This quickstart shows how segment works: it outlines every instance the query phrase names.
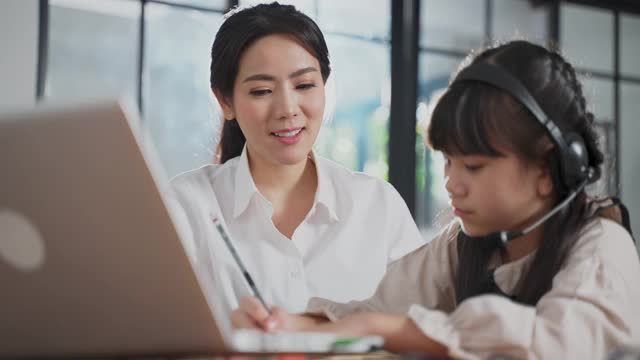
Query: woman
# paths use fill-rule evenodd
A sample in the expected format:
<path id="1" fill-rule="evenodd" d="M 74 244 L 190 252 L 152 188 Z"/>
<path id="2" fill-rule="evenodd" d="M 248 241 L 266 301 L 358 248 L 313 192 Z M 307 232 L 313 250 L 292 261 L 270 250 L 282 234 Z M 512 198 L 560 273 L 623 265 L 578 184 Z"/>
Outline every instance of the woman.
<path id="1" fill-rule="evenodd" d="M 219 164 L 205 166 L 178 176 L 173 182 L 180 226 L 185 231 L 186 245 L 206 292 L 221 294 L 223 298 L 212 301 L 227 318 L 242 296 L 249 293 L 243 277 L 215 230 L 212 217 L 222 217 L 245 264 L 265 299 L 292 311 L 303 311 L 310 296 L 320 296 L 339 301 L 365 298 L 371 295 L 390 263 L 424 243 L 401 197 L 388 183 L 364 174 L 351 171 L 315 154 L 312 149 L 322 122 L 325 100 L 325 84 L 330 72 L 328 52 L 322 33 L 313 21 L 293 7 L 273 3 L 235 11 L 225 20 L 217 34 L 212 49 L 211 86 L 225 117 L 219 148 Z"/>

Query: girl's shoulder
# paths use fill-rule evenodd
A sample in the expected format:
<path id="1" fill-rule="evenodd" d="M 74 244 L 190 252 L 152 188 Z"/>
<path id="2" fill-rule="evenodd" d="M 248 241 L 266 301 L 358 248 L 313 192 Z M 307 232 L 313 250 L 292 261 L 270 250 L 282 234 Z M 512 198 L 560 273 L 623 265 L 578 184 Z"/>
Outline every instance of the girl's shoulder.
<path id="1" fill-rule="evenodd" d="M 585 226 L 574 246 L 571 257 L 575 260 L 592 258 L 591 259 L 597 258 L 608 263 L 638 262 L 638 251 L 635 243 L 631 235 L 621 224 L 606 218 L 600 217 L 596 217 Z"/>
<path id="2" fill-rule="evenodd" d="M 460 224 L 456 220 L 452 220 L 442 227 L 440 231 L 427 242 L 423 247 L 422 251 L 433 255 L 437 255 L 435 259 L 456 265 L 458 261 L 457 246 L 457 241 L 461 228 Z"/>

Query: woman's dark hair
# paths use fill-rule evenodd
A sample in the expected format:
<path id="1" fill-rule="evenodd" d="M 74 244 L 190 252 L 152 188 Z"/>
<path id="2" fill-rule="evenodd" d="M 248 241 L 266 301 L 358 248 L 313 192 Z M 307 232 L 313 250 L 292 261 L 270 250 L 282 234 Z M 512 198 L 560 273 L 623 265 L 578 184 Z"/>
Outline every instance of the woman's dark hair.
<path id="1" fill-rule="evenodd" d="M 508 93 L 481 82 L 462 82 L 452 84 L 443 95 L 434 109 L 428 130 L 427 139 L 432 148 L 449 154 L 503 156 L 501 149 L 513 152 L 521 159 L 529 163 L 548 163 L 554 144 L 543 127 L 524 106 Z M 593 125 L 594 117 L 587 109 L 582 87 L 576 76 L 574 68 L 557 53 L 525 41 L 514 41 L 485 50 L 471 60 L 471 64 L 486 63 L 497 65 L 510 73 L 524 85 L 547 115 L 553 120 L 563 133 L 575 132 L 583 137 L 588 152 L 590 165 L 595 170 L 593 181 L 599 178 L 603 157 Z M 515 298 L 522 303 L 533 305 L 551 288 L 553 278 L 565 262 L 582 229 L 590 219 L 586 195 L 583 189 L 571 204 L 544 223 L 543 239 L 523 281 L 516 291 Z M 496 284 L 487 280 L 488 265 L 496 249 L 476 239 L 471 239 L 461 232 L 458 238 L 458 250 L 459 258 L 456 281 L 456 295 L 458 304 L 468 298 L 492 291 Z M 560 195 L 555 188 L 557 201 L 561 201 Z"/>
<path id="2" fill-rule="evenodd" d="M 225 20 L 216 35 L 211 51 L 210 84 L 211 88 L 218 91 L 225 98 L 232 99 L 234 85 L 238 72 L 239 61 L 245 50 L 256 41 L 268 35 L 279 34 L 290 36 L 315 57 L 319 61 L 321 75 L 325 83 L 330 73 L 330 65 L 328 51 L 322 32 L 314 21 L 291 5 L 282 5 L 275 2 L 268 4 L 262 4 L 252 7 L 236 11 Z M 246 140 L 236 119 L 228 121 L 224 120 L 217 152 L 217 157 L 221 164 L 241 154 Z"/>

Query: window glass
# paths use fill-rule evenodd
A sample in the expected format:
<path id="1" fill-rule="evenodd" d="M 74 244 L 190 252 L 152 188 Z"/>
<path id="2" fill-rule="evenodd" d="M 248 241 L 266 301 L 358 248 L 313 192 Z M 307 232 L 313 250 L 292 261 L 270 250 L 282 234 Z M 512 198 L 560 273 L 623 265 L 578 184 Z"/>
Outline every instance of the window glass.
<path id="1" fill-rule="evenodd" d="M 459 0 L 455 1 L 445 0 L 423 0 L 420 5 L 420 46 L 440 48 L 450 50 L 459 50 L 465 52 L 470 49 L 479 47 L 484 40 L 485 22 L 485 2 L 476 0 Z"/>
<path id="2" fill-rule="evenodd" d="M 507 41 L 516 38 L 522 38 L 540 44 L 546 44 L 548 40 L 548 30 L 549 8 L 545 6 L 533 6 L 530 1 L 522 0 L 493 0 L 493 26 L 492 33 L 495 40 Z"/>
<path id="3" fill-rule="evenodd" d="M 614 19 L 613 12 L 597 8 L 572 4 L 562 3 L 560 9 L 560 41 L 563 52 L 570 62 L 576 67 L 594 71 L 599 71 L 609 74 L 613 74 L 613 39 Z"/>
<path id="4" fill-rule="evenodd" d="M 326 119 L 315 147 L 319 153 L 349 168 L 368 173 L 386 180 L 388 169 L 387 156 L 390 95 L 390 49 L 388 45 L 339 35 L 326 35 L 332 62 L 332 70 L 331 79 L 327 87 L 328 103 L 335 102 L 335 110 L 328 109 Z"/>
<path id="5" fill-rule="evenodd" d="M 638 154 L 640 154 L 640 143 L 638 140 L 638 134 L 640 134 L 640 121 L 638 121 L 638 114 L 640 114 L 640 83 L 621 82 L 621 115 L 620 132 L 621 152 L 620 156 L 621 192 L 621 198 L 628 207 L 632 218 L 631 222 L 634 234 L 640 234 L 640 221 L 637 220 L 640 213 L 640 191 L 637 191 L 637 184 L 640 177 L 640 161 L 638 161 Z"/>
<path id="6" fill-rule="evenodd" d="M 603 122 L 613 122 L 614 116 L 614 81 L 610 79 L 586 75 L 579 76 L 579 77 L 583 85 L 583 91 L 589 107 L 598 121 Z"/>
<path id="7" fill-rule="evenodd" d="M 50 4 L 49 33 L 49 44 L 44 97 L 48 99 L 75 99 L 91 97 L 119 96 L 124 95 L 135 99 L 137 95 L 139 33 L 139 21 L 141 10 L 140 3 L 126 0 L 113 0 L 109 1 L 95 0 L 52 0 Z"/>
<path id="8" fill-rule="evenodd" d="M 190 10 L 160 4 L 148 3 L 146 10 L 146 32 L 143 86 L 144 93 L 143 110 L 144 126 L 146 133 L 154 143 L 169 176 L 209 163 L 213 163 L 222 119 L 221 113 L 210 89 L 210 52 L 214 37 L 222 21 L 222 14 Z"/>
<path id="9" fill-rule="evenodd" d="M 340 0 L 322 0 L 318 2 L 318 15 L 319 24 L 325 33 L 337 32 L 342 33 L 347 33 L 367 37 L 374 37 L 384 39 L 390 39 L 391 13 L 391 1 L 387 0 L 352 0 L 348 1 Z"/>
<path id="10" fill-rule="evenodd" d="M 196 6 L 208 9 L 221 11 L 225 11 L 228 6 L 228 0 L 163 0 L 163 2 L 168 2 L 180 5 L 189 5 Z M 153 2 L 153 0 L 147 0 L 147 3 Z"/>
<path id="11" fill-rule="evenodd" d="M 431 239 L 449 217 L 448 204 L 448 198 L 444 185 L 444 163 L 441 155 L 432 151 L 425 146 L 425 133 L 431 113 L 439 97 L 448 85 L 452 72 L 457 69 L 463 58 L 434 54 L 424 51 L 420 54 L 419 63 L 418 104 L 416 111 L 416 203 L 416 222 L 426 240 Z"/>
<path id="12" fill-rule="evenodd" d="M 640 16 L 636 15 L 621 15 L 620 20 L 620 48 L 621 74 L 631 76 L 640 77 L 640 43 L 639 39 L 640 33 Z"/>

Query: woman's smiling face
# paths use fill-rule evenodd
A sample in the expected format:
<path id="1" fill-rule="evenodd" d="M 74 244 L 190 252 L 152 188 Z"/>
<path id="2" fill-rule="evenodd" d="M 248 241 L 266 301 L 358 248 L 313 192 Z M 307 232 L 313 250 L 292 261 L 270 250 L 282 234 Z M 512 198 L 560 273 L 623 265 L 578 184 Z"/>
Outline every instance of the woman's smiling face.
<path id="1" fill-rule="evenodd" d="M 232 99 L 226 99 L 222 102 L 225 118 L 237 120 L 246 139 L 247 147 L 252 161 L 266 161 L 274 165 L 291 165 L 305 161 L 317 137 L 322 121 L 325 102 L 324 82 L 321 74 L 319 60 L 291 37 L 284 35 L 269 35 L 256 41 L 246 49 L 240 59 L 238 74 L 235 81 Z"/>

